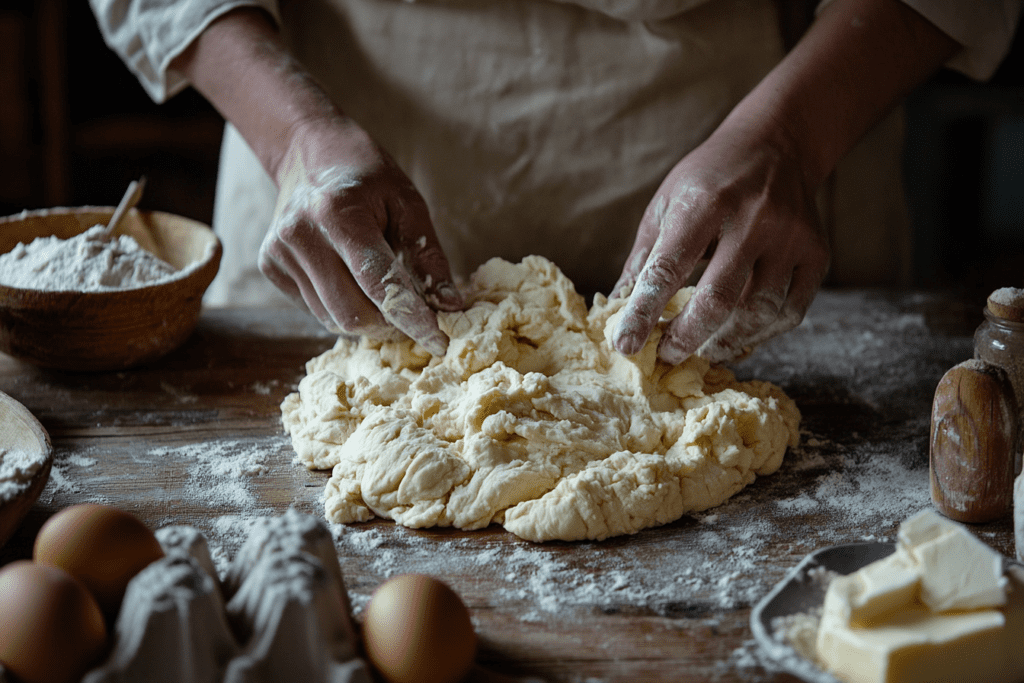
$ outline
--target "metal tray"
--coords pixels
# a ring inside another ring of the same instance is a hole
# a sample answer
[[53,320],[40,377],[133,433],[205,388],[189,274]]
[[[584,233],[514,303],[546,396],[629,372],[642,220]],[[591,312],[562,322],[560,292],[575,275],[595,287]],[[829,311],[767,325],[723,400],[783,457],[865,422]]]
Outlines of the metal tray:
[[842,683],[838,679],[818,667],[787,643],[773,637],[772,621],[776,618],[806,612],[822,604],[827,586],[811,576],[810,570],[820,567],[845,576],[893,553],[895,549],[895,543],[854,543],[823,548],[808,555],[752,609],[751,626],[756,641],[779,668],[807,683]]
[[[843,683],[839,679],[819,668],[790,645],[773,637],[772,620],[778,617],[807,612],[823,603],[827,585],[811,576],[811,570],[820,567],[842,575],[850,574],[895,552],[896,544],[871,542],[840,545],[820,549],[807,556],[753,608],[751,615],[751,627],[756,640],[763,650],[775,663],[777,667],[807,683]],[[1002,555],[1003,572],[1017,584],[1024,583],[1024,564]]]

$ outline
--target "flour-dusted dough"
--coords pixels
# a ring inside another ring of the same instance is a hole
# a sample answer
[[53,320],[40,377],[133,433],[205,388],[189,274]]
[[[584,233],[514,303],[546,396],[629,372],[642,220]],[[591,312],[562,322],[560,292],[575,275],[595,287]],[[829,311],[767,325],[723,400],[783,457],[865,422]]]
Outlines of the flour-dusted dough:
[[[411,527],[448,526],[474,530],[495,522],[521,537],[532,541],[598,539],[634,532],[721,504],[756,478],[778,470],[787,447],[797,445],[800,415],[793,401],[767,382],[736,382],[732,373],[695,356],[674,368],[657,360],[656,351],[664,320],[638,355],[625,358],[608,342],[626,301],[597,296],[590,312],[570,281],[548,260],[532,255],[516,265],[495,258],[479,268],[467,288],[469,310],[437,316],[451,341],[445,357],[433,357],[412,342],[338,341],[335,347],[307,363],[307,375],[282,404],[283,420],[300,462],[311,469],[334,468],[325,493],[325,517],[334,522],[366,521],[377,514]],[[686,288],[672,299],[665,317],[676,315],[693,291]]]

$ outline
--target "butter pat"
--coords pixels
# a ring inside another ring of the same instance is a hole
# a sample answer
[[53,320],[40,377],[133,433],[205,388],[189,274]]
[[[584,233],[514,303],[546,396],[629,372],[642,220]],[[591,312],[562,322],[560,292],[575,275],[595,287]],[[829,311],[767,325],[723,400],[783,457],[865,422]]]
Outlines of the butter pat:
[[832,603],[831,611],[842,615],[844,621],[855,626],[864,626],[872,623],[900,607],[913,601],[919,588],[919,575],[916,567],[908,564],[901,553],[894,554],[874,563],[847,577],[839,577],[832,582],[843,582],[827,594],[826,601]]
[[909,519],[901,526],[895,553],[850,575],[834,579],[827,590],[816,643],[817,657],[825,668],[847,683],[937,683],[976,680],[991,683],[1018,683],[1024,679],[1024,648],[1019,647],[1024,634],[1024,572],[1012,566],[1004,576],[1001,557],[960,525],[928,510]]
[[898,533],[898,553],[908,556],[918,565],[921,578],[921,599],[933,612],[974,609],[1005,604],[1007,581],[1004,576],[1001,556],[970,533],[966,528],[931,511],[926,511],[911,518],[902,524]]
[[992,609],[961,613],[935,614],[921,604],[906,606],[886,622],[870,628],[850,628],[833,614],[825,614],[822,619],[817,646],[819,657],[823,658],[829,670],[840,679],[852,683],[930,683],[975,681],[1016,683],[1021,680],[1021,670],[1008,671],[1006,663],[1010,644],[1005,637],[1005,620],[1001,611]]

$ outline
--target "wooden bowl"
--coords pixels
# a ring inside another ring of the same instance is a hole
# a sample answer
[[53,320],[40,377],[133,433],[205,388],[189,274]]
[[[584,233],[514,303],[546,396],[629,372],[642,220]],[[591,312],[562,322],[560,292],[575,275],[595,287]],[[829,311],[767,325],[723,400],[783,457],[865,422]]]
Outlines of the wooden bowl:
[[[99,371],[122,370],[157,359],[181,345],[196,327],[201,309],[202,296],[218,271],[222,250],[219,240],[207,225],[179,216],[163,212],[131,210],[124,216],[116,232],[134,237],[140,246],[181,271],[178,276],[144,287],[106,291],[43,291],[0,285],[0,351],[32,364],[50,368],[75,371]],[[8,252],[20,242],[29,243],[37,237],[52,236],[67,240],[97,224],[106,224],[113,212],[113,207],[52,208],[0,218],[0,254]]]
[[[27,452],[36,457],[41,464],[27,480],[19,483],[12,495],[0,495],[0,546],[4,545],[18,528],[46,485],[52,465],[52,447],[48,435],[35,417],[22,404],[0,391],[0,463],[12,452]],[[0,479],[0,485],[6,483]]]

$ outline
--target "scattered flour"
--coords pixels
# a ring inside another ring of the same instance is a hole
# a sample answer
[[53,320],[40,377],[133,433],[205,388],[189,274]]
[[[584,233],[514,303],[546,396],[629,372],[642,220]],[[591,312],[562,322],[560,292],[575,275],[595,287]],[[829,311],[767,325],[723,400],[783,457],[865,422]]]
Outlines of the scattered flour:
[[236,507],[253,511],[254,516],[267,514],[267,510],[261,508],[251,488],[251,481],[267,473],[275,452],[249,443],[234,441],[215,441],[188,445],[175,448],[160,448],[150,451],[149,456],[176,462],[188,462],[188,479],[185,485],[184,498],[193,501],[201,501],[208,507]]
[[[457,578],[487,571],[503,578],[503,585],[489,598],[496,605],[514,604],[520,621],[531,623],[581,619],[592,609],[681,618],[714,619],[716,611],[751,607],[805,554],[823,546],[859,539],[883,540],[909,512],[928,505],[927,470],[907,465],[904,459],[862,443],[854,452],[819,438],[820,447],[800,446],[778,474],[780,487],[794,490],[785,480],[791,475],[803,479],[809,469],[821,468],[815,484],[785,498],[769,493],[741,494],[713,511],[637,537],[637,543],[656,542],[659,553],[640,553],[632,540],[617,544],[583,542],[567,548],[508,541],[507,536],[486,534],[471,539],[443,531],[425,533],[384,522],[352,525],[330,524],[346,575],[373,575],[372,582],[348,584],[350,600],[358,613],[368,602],[373,588],[384,578],[411,571]],[[288,439],[270,436],[257,444],[227,440],[148,450],[136,456],[137,464],[152,470],[159,465],[188,473],[180,490],[152,490],[153,495],[198,502],[221,514],[199,525],[210,541],[211,554],[221,571],[256,518],[274,512],[254,491],[259,482],[271,469],[287,466]],[[54,497],[80,503],[83,497],[112,504],[125,504],[100,493],[89,473],[102,454],[57,452],[51,482]],[[790,558],[767,563],[769,547],[777,553],[783,531],[778,524],[799,529],[800,545],[789,548]],[[310,484],[308,500],[295,500],[297,506],[311,512],[322,506],[322,485]],[[824,526],[807,513],[826,514],[833,522]]]
[[816,646],[815,645],[821,617],[821,607],[810,608],[807,612],[800,612],[775,618],[772,622],[773,636],[778,641],[787,643],[801,656],[811,662],[817,662]]
[[[47,504],[52,504],[56,501],[61,501],[61,504],[74,504],[78,502],[85,502],[80,498],[83,492],[80,468],[90,468],[95,464],[94,460],[85,465],[85,461],[71,462],[71,458],[57,448],[54,455],[54,460],[46,487],[40,499]],[[89,497],[88,502],[106,503],[93,494]],[[62,462],[62,456],[67,460]],[[63,503],[71,500],[75,502]]]
[[127,235],[112,237],[106,234],[105,225],[96,225],[85,232],[66,240],[51,236],[38,238],[28,244],[20,243],[9,252],[0,256],[0,285],[46,291],[77,291],[94,292],[136,288],[169,279],[179,273],[175,268],[142,248],[135,239]]
[[[799,656],[812,663],[818,664],[816,644],[818,631],[822,615],[822,607],[819,605],[802,612],[797,612],[772,619],[772,638],[779,643],[793,648]],[[823,567],[818,566],[808,569],[806,575],[821,594],[826,593],[830,584],[839,574]]]
[[[755,521],[738,530],[716,530],[712,524],[701,524],[659,540],[673,562],[663,563],[664,556],[653,557],[635,552],[628,546],[604,549],[598,544],[581,544],[581,552],[566,553],[561,548],[478,538],[428,536],[389,525],[331,525],[341,556],[359,560],[362,568],[383,579],[399,573],[418,572],[442,576],[470,575],[498,571],[506,584],[489,597],[497,604],[515,604],[521,622],[534,623],[576,619],[594,608],[609,613],[622,611],[673,618],[711,616],[716,610],[751,606],[769,587],[761,576],[765,538],[771,536],[770,524]],[[369,595],[350,589],[350,599],[358,612],[369,599]]]

